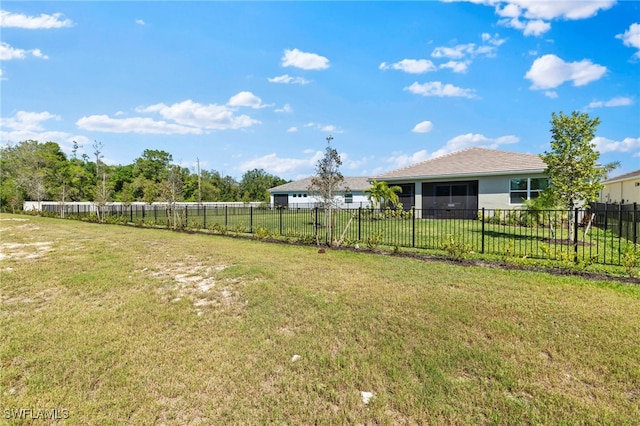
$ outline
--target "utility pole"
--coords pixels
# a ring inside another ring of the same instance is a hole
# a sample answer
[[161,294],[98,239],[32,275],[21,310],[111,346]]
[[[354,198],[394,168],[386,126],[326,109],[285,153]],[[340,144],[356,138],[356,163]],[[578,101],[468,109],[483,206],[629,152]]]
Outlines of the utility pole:
[[198,182],[198,203],[201,204],[201,178],[200,165],[199,158],[197,158],[197,164]]

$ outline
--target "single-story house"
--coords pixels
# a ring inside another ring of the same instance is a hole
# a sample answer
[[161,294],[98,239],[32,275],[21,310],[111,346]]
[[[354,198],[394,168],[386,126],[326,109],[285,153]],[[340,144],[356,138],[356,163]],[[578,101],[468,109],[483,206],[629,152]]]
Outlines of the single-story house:
[[603,181],[604,187],[601,191],[600,196],[600,202],[605,203],[612,203],[627,204],[640,203],[640,169],[632,172],[608,179]]
[[514,209],[522,206],[523,200],[534,199],[548,186],[549,179],[544,173],[547,167],[539,155],[509,152],[499,150],[480,148],[470,148],[401,168],[371,178],[380,181],[385,181],[390,186],[399,186],[402,190],[399,197],[405,209],[416,208],[416,217],[433,217],[441,214],[446,216],[476,218],[478,210],[483,208],[490,209]]
[[[321,201],[313,195],[309,193],[312,177],[291,182],[269,189],[271,206],[276,207],[305,208],[315,208]],[[370,188],[371,184],[367,177],[344,177],[344,181],[336,197],[336,202],[340,208],[348,208],[369,207],[370,202],[364,191]]]

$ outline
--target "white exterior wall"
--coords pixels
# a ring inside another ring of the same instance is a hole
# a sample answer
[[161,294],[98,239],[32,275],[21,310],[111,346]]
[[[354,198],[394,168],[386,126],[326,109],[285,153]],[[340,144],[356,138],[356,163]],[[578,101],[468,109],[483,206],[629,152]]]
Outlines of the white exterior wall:
[[510,202],[509,192],[511,176],[493,176],[479,179],[478,186],[478,208],[495,209],[511,209],[518,206],[511,205]]
[[606,184],[604,188],[601,192],[600,201],[604,203],[619,203],[623,200],[622,204],[640,203],[640,177]]
[[[301,191],[288,194],[288,208],[314,208],[320,204],[320,200],[313,196],[308,195],[306,191]],[[361,192],[352,192],[352,203],[345,203],[343,194],[335,197],[337,203],[339,208],[347,209],[354,208],[367,208],[371,205],[368,197]],[[273,192],[270,196],[270,201],[271,207],[275,205],[274,195]]]
[[[539,172],[538,174],[527,174],[469,177],[450,179],[438,179],[420,180],[412,182],[397,181],[397,183],[413,183],[415,186],[415,203],[417,218],[421,217],[422,200],[423,196],[422,191],[422,187],[423,183],[428,183],[466,181],[478,180],[478,208],[511,210],[519,208],[523,204],[510,204],[510,180],[513,178],[542,178],[547,176]],[[388,184],[396,184],[395,181]]]

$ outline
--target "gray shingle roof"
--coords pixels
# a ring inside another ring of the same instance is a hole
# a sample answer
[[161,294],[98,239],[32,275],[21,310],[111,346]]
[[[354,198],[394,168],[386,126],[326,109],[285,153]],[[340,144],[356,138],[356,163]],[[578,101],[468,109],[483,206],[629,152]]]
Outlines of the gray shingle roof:
[[542,172],[546,169],[546,165],[538,155],[518,153],[482,148],[469,148],[392,171],[373,177],[377,180],[390,180],[412,178],[431,178],[501,174],[523,172],[531,173]]
[[635,178],[640,177],[640,169],[635,171],[634,171],[621,175],[606,180],[602,183],[611,183]]
[[[307,191],[309,186],[310,186],[312,177],[308,177],[297,181],[291,182],[269,189],[269,192],[274,193],[285,193],[301,191],[302,192]],[[352,191],[363,191],[370,188],[371,185],[367,177],[344,177],[344,184]],[[339,189],[344,190],[344,185]]]

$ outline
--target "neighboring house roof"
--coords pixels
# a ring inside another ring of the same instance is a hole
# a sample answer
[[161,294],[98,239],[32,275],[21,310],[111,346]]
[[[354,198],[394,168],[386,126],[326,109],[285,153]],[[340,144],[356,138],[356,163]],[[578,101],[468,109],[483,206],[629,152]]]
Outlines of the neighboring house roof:
[[512,174],[520,172],[533,173],[542,173],[547,168],[546,164],[538,155],[518,153],[482,148],[469,148],[402,168],[379,175],[373,178],[377,180],[396,180],[412,178],[428,178],[459,177],[485,175]]
[[[278,193],[302,192],[307,191],[311,184],[312,176],[298,181],[291,182],[269,189],[269,192],[273,193],[277,192]],[[342,192],[345,188],[345,186],[352,191],[363,191],[370,188],[371,184],[367,177],[344,177],[344,184],[339,188]]]
[[640,169],[635,171],[634,171],[621,175],[603,181],[604,184],[613,183],[628,180],[636,178],[640,178]]

